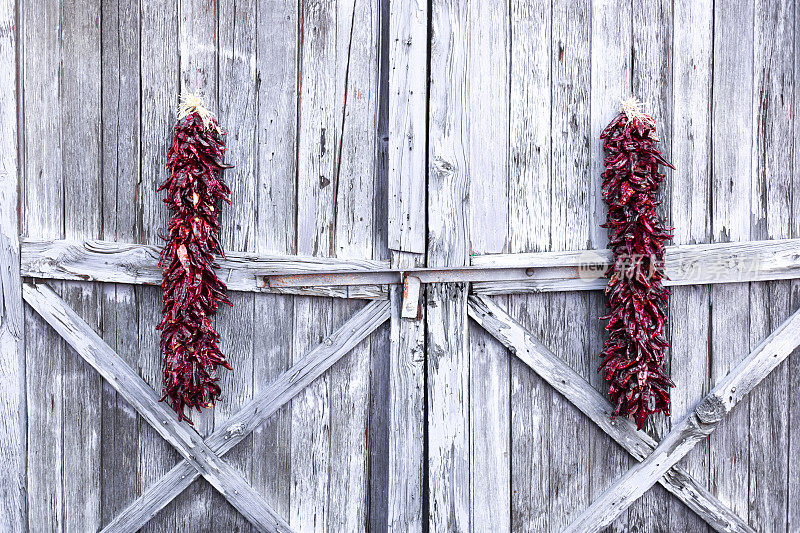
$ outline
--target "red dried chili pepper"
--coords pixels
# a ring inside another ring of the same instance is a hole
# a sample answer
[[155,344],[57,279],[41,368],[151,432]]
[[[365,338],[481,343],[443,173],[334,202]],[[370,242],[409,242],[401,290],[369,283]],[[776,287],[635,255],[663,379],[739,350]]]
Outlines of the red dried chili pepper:
[[219,208],[221,201],[229,202],[230,191],[222,179],[221,170],[232,167],[224,162],[225,147],[224,132],[197,96],[185,96],[181,106],[181,118],[175,127],[173,144],[169,151],[167,166],[171,175],[157,190],[167,190],[165,201],[173,213],[168,226],[167,244],[162,250],[159,264],[163,274],[163,318],[160,324],[163,359],[163,400],[169,398],[180,419],[192,422],[184,412],[184,407],[199,409],[213,405],[220,393],[216,372],[217,366],[230,367],[218,346],[219,336],[211,323],[220,302],[231,304],[225,294],[226,286],[216,275],[215,253],[225,257],[219,242]]
[[634,99],[623,103],[623,110],[600,135],[606,152],[602,191],[608,207],[607,223],[602,226],[609,229],[609,246],[613,251],[615,261],[606,274],[609,278],[605,292],[610,313],[600,318],[609,320],[606,329],[611,333],[600,356],[604,359],[599,370],[603,370],[605,379],[611,383],[609,393],[615,407],[614,415],[633,416],[640,430],[649,415],[662,411],[669,417],[670,389],[674,384],[665,374],[665,352],[668,345],[664,336],[668,292],[663,285],[663,259],[665,243],[672,237],[655,212],[659,187],[665,176],[659,172],[659,164],[673,168],[653,145],[658,141],[654,119],[639,110],[639,105]]

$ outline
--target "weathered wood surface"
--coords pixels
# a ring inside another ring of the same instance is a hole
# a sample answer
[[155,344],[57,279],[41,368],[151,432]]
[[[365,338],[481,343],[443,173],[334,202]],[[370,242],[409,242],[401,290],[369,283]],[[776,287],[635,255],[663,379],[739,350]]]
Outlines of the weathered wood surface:
[[109,383],[159,434],[179,451],[193,468],[197,470],[249,520],[264,531],[292,531],[284,519],[276,514],[272,509],[233,468],[221,460],[196,431],[186,424],[178,421],[177,416],[166,404],[159,401],[160,396],[126,363],[52,290],[43,285],[32,285],[26,283],[23,287],[23,297],[71,347]]
[[0,5],[0,122],[3,126],[0,132],[0,392],[0,459],[7,473],[0,481],[0,527],[12,533],[20,533],[27,529],[26,494],[26,427],[24,311],[19,280],[20,259],[18,206],[19,200],[20,168],[18,130],[17,84],[17,14],[14,1],[2,1]]
[[[359,344],[389,318],[389,302],[375,302],[366,306],[341,327],[275,379],[216,428],[206,441],[209,448],[218,455],[224,455],[259,427],[295,396],[322,375],[335,363]],[[163,477],[146,489],[144,493],[113,520],[104,531],[135,531],[188,487],[201,474],[185,459],[173,468]]]
[[424,254],[426,247],[426,231],[424,214],[426,206],[426,167],[428,75],[428,1],[411,0],[406,2],[389,2],[389,41],[389,119],[388,242],[389,249]]
[[600,531],[654,484],[682,458],[692,450],[697,443],[710,435],[727,414],[800,345],[800,311],[797,311],[764,340],[705,396],[694,407],[687,415],[674,425],[671,431],[645,459],[627,472],[610,487],[565,530],[571,533]]
[[[640,461],[648,457],[658,443],[646,433],[637,430],[633,422],[625,418],[612,419],[613,407],[606,397],[597,390],[558,356],[548,349],[495,303],[484,296],[470,296],[469,315],[509,349],[518,358],[522,361],[636,459]],[[753,531],[745,521],[736,515],[706,490],[705,483],[694,479],[681,467],[677,466],[658,481],[699,515],[717,531]]]

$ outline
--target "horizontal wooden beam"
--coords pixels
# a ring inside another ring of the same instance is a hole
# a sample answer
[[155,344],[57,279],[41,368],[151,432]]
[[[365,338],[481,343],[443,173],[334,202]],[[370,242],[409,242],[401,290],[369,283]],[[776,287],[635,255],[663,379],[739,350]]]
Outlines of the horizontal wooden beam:
[[219,457],[188,424],[181,423],[174,412],[166,404],[159,401],[159,395],[54,292],[44,284],[34,285],[26,282],[23,286],[23,297],[75,350],[87,362],[166,440],[180,452],[193,470],[200,472],[240,513],[261,530],[271,532],[292,532],[288,523],[268,505],[237,471]]
[[[482,296],[471,296],[469,303],[468,315],[504,345],[522,361],[569,401],[636,459],[640,461],[648,457],[656,447],[656,441],[645,432],[637,431],[635,424],[625,417],[612,419],[613,407],[606,398],[572,368],[535,338],[521,325],[490,299]],[[700,483],[693,478],[680,465],[668,471],[658,480],[664,487],[687,505],[718,532],[754,533],[753,529],[741,518],[715,497]]]
[[[224,455],[262,423],[349,352],[390,317],[389,301],[372,302],[356,313],[342,326],[280,376],[213,432],[205,442],[217,455]],[[188,461],[183,460],[147,489],[130,505],[119,514],[103,529],[101,533],[116,533],[137,531],[159,511],[190,485],[200,475]]]
[[[219,261],[220,275],[230,290],[367,299],[388,299],[387,285],[402,283],[405,275],[417,276],[422,283],[471,282],[476,294],[499,294],[604,289],[606,282],[604,274],[611,262],[611,253],[607,250],[574,251],[472,256],[469,267],[396,269],[384,261],[330,258],[290,255],[257,255],[232,252]],[[98,241],[28,240],[21,242],[21,273],[27,277],[159,285],[162,273],[157,266],[159,249],[153,246]],[[776,240],[672,246],[666,249],[664,267],[668,286],[759,281],[800,278],[800,239]]]
[[680,420],[647,458],[630,469],[593,502],[591,506],[579,515],[566,531],[573,533],[596,532],[602,530],[635,501],[701,441],[712,433],[727,413],[800,345],[800,311],[797,311],[764,340],[705,396],[687,416]]
[[[21,276],[36,278],[155,285],[160,285],[163,276],[158,264],[160,248],[148,245],[118,243],[111,241],[94,240],[84,241],[24,239],[21,243]],[[218,261],[220,268],[218,275],[226,284],[229,290],[364,299],[388,299],[388,289],[378,286],[281,288],[273,288],[265,285],[265,276],[276,273],[304,273],[340,271],[355,272],[388,268],[389,262],[370,260],[328,258],[293,255],[260,255],[236,252],[230,252]]]
[[[729,243],[721,243],[669,246],[665,249],[664,268],[667,278],[665,286],[712,284],[800,278],[800,239],[782,239]],[[499,283],[492,281],[473,284],[473,291],[478,294],[497,294],[589,290],[603,290],[607,284],[603,274],[611,264],[612,255],[610,250],[599,250],[481,255],[472,257],[472,265],[488,268],[504,267],[509,268],[526,267],[539,274],[526,280]]]

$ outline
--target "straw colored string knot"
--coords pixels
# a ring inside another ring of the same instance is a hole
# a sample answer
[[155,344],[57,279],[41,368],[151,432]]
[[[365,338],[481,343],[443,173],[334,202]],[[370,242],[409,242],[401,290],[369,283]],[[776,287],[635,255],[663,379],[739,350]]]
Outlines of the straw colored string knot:
[[214,128],[219,132],[221,132],[220,128],[212,112],[206,107],[202,96],[196,93],[190,93],[184,92],[181,96],[181,100],[179,108],[179,120],[184,118],[189,115],[196,112],[200,117],[206,130]]
[[644,103],[640,101],[634,96],[629,96],[621,101],[621,110],[627,117],[630,122],[635,118],[643,122],[653,123],[654,121],[650,116],[644,113],[643,109]]

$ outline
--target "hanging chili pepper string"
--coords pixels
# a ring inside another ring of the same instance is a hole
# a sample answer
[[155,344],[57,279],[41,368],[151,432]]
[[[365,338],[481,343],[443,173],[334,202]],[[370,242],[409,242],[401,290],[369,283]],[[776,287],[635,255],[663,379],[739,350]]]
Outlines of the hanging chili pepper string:
[[614,415],[633,416],[640,430],[649,415],[660,412],[670,415],[670,388],[674,385],[665,373],[665,354],[668,344],[665,339],[666,309],[669,292],[664,287],[663,258],[665,244],[672,236],[656,214],[658,189],[666,176],[658,171],[661,164],[673,168],[654,146],[657,141],[655,120],[642,112],[638,101],[630,99],[623,102],[623,109],[600,135],[606,152],[602,189],[603,197],[608,206],[607,223],[602,226],[609,229],[609,244],[615,260],[607,273],[609,279],[605,292],[610,313],[600,318],[608,320],[609,339],[605,341],[600,369],[611,384],[609,392],[614,408]]
[[161,253],[159,265],[162,269],[163,311],[160,325],[163,360],[163,401],[167,397],[180,419],[190,421],[183,409],[211,407],[220,394],[216,371],[218,366],[231,368],[218,347],[219,336],[211,322],[221,302],[231,304],[225,294],[226,286],[216,275],[215,255],[225,256],[219,241],[220,224],[219,208],[222,201],[230,202],[230,191],[222,178],[221,170],[232,167],[224,162],[225,147],[224,132],[198,95],[183,95],[179,118],[174,130],[173,144],[168,154],[169,177],[157,190],[166,190],[165,202],[173,214],[168,225],[167,242]]

